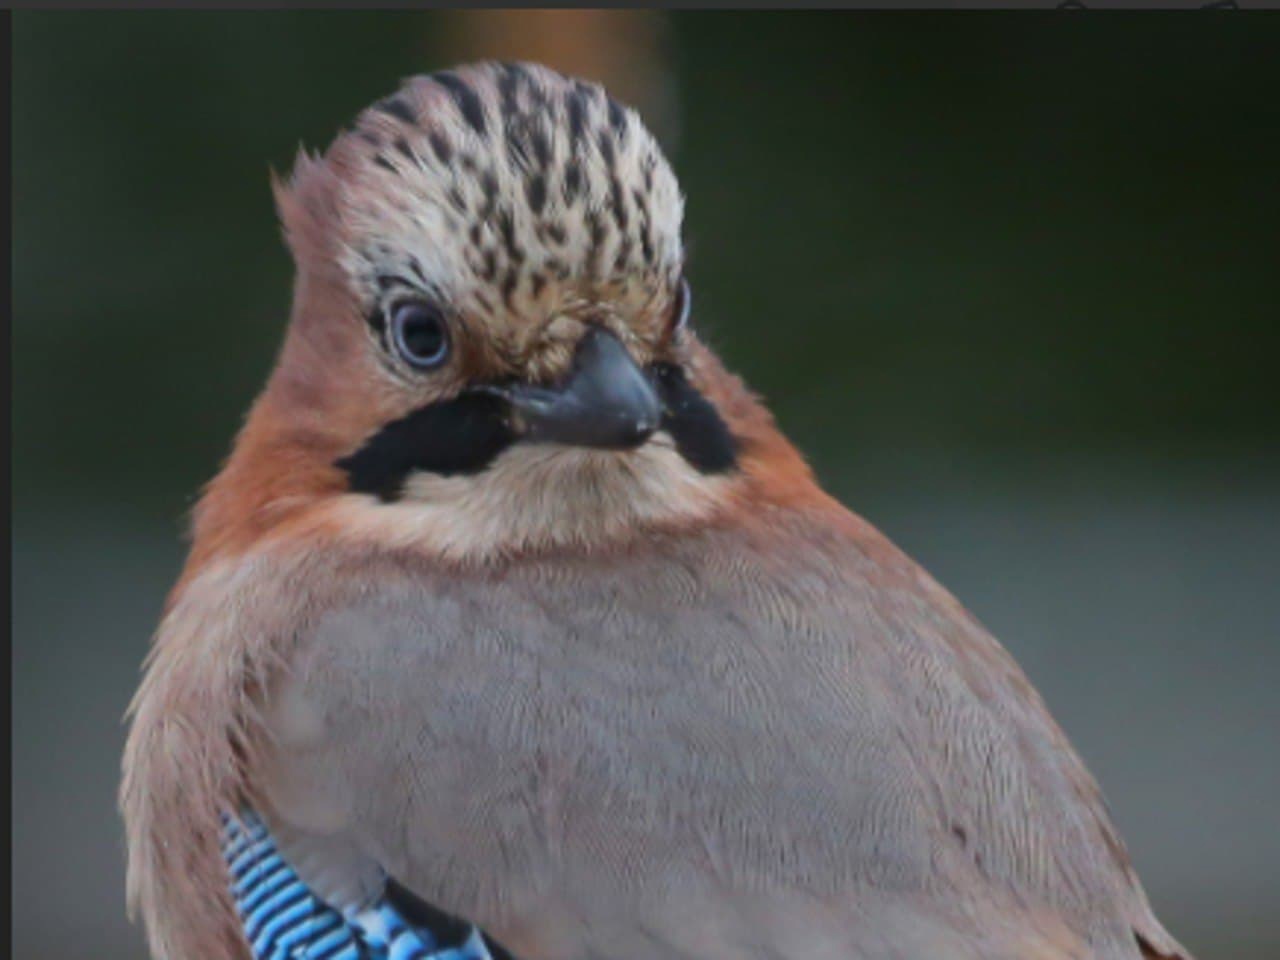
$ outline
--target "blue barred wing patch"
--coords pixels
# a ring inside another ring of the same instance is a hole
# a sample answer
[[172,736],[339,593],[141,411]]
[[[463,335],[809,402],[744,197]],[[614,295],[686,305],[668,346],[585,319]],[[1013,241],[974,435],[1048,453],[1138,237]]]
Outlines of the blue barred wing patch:
[[387,898],[362,909],[340,909],[314,896],[280,854],[264,823],[249,811],[237,817],[224,817],[223,854],[228,867],[232,895],[255,960],[493,960],[483,935],[473,925],[459,944],[445,945],[429,929],[410,923]]

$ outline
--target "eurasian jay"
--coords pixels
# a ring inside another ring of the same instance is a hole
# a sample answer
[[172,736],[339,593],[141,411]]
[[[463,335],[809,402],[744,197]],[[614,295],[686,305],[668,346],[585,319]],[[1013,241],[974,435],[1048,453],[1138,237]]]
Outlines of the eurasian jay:
[[373,956],[517,957],[521,960],[753,960],[1188,957],[1155,918],[1092,778],[1012,658],[948,593],[874,529],[826,495],[760,403],[692,331],[681,238],[682,196],[670,167],[637,116],[597,87],[533,65],[483,64],[415,78],[361,114],[321,157],[303,154],[275,197],[297,270],[292,315],[278,362],[223,467],[196,507],[189,560],[169,599],[133,708],[120,795],[129,847],[129,900],[145,922],[153,956],[169,960]]

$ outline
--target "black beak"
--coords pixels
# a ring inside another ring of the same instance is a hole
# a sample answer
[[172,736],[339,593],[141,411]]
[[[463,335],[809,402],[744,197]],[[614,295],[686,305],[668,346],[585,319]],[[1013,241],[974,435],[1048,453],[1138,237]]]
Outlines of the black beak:
[[608,449],[632,449],[644,443],[660,427],[661,405],[655,386],[636,364],[620,341],[604,328],[594,327],[578,343],[569,375],[562,384],[549,388],[520,383],[488,388],[510,402],[514,429],[529,441]]

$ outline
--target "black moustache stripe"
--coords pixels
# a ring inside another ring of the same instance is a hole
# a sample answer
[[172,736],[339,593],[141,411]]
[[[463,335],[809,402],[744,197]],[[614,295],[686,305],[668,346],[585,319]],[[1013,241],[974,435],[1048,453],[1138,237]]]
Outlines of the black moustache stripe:
[[662,427],[672,438],[680,455],[697,470],[705,474],[725,473],[736,465],[738,448],[736,440],[714,406],[688,381],[683,368],[672,364],[655,364],[650,368],[656,380],[664,409]]
[[389,503],[400,497],[406,477],[417,470],[444,476],[477,474],[517,439],[505,420],[506,402],[489,394],[467,393],[450,400],[428,405],[386,425],[366,440],[356,452],[337,461],[337,466],[347,474],[350,490],[374,495]]
[[[335,462],[347,476],[350,491],[375,495],[384,502],[394,502],[402,496],[404,481],[413,472],[427,472],[442,476],[473,475],[484,471],[500,454],[519,439],[508,424],[506,402],[496,395],[476,392],[426,406],[380,428],[357,451]],[[699,472],[709,474],[725,473],[736,465],[738,444],[714,406],[688,381],[682,368],[669,364],[655,364],[650,369],[662,399],[664,413],[661,428],[671,436],[678,453]]]

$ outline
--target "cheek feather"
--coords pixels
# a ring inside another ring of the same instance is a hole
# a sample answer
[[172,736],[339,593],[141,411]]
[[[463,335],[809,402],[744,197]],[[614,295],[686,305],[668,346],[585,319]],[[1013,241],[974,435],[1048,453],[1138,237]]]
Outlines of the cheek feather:
[[[406,483],[412,475],[425,474],[443,478],[475,476],[489,469],[497,458],[518,442],[502,399],[490,393],[467,392],[453,399],[431,404],[383,426],[354,452],[336,461],[336,466],[345,473],[350,492],[373,495],[386,504],[402,498]],[[658,389],[663,411],[661,429],[685,467],[700,474],[715,475],[729,472],[737,466],[738,442],[715,408],[689,381],[681,368],[671,364],[653,364],[647,373]]]
[[664,404],[662,427],[672,438],[680,455],[693,467],[703,473],[713,474],[727,472],[736,466],[739,444],[716,409],[688,380],[682,368],[669,364],[658,364],[654,369]]
[[443,402],[426,406],[384,426],[353,453],[337,461],[337,466],[346,474],[351,492],[372,494],[385,503],[399,499],[405,480],[411,473],[426,471],[440,476],[473,475],[485,469],[516,440],[507,423],[501,401],[492,395],[471,393]]
[[385,547],[414,549],[462,563],[490,563],[515,554],[560,548],[597,549],[628,543],[650,530],[706,523],[736,502],[735,492],[744,480],[738,472],[710,475],[693,470],[670,442],[655,441],[627,454],[559,447],[516,444],[499,456],[486,470],[471,476],[415,473],[405,479],[400,499],[392,503],[347,495],[330,500],[312,519],[328,535],[347,541],[377,543]]

